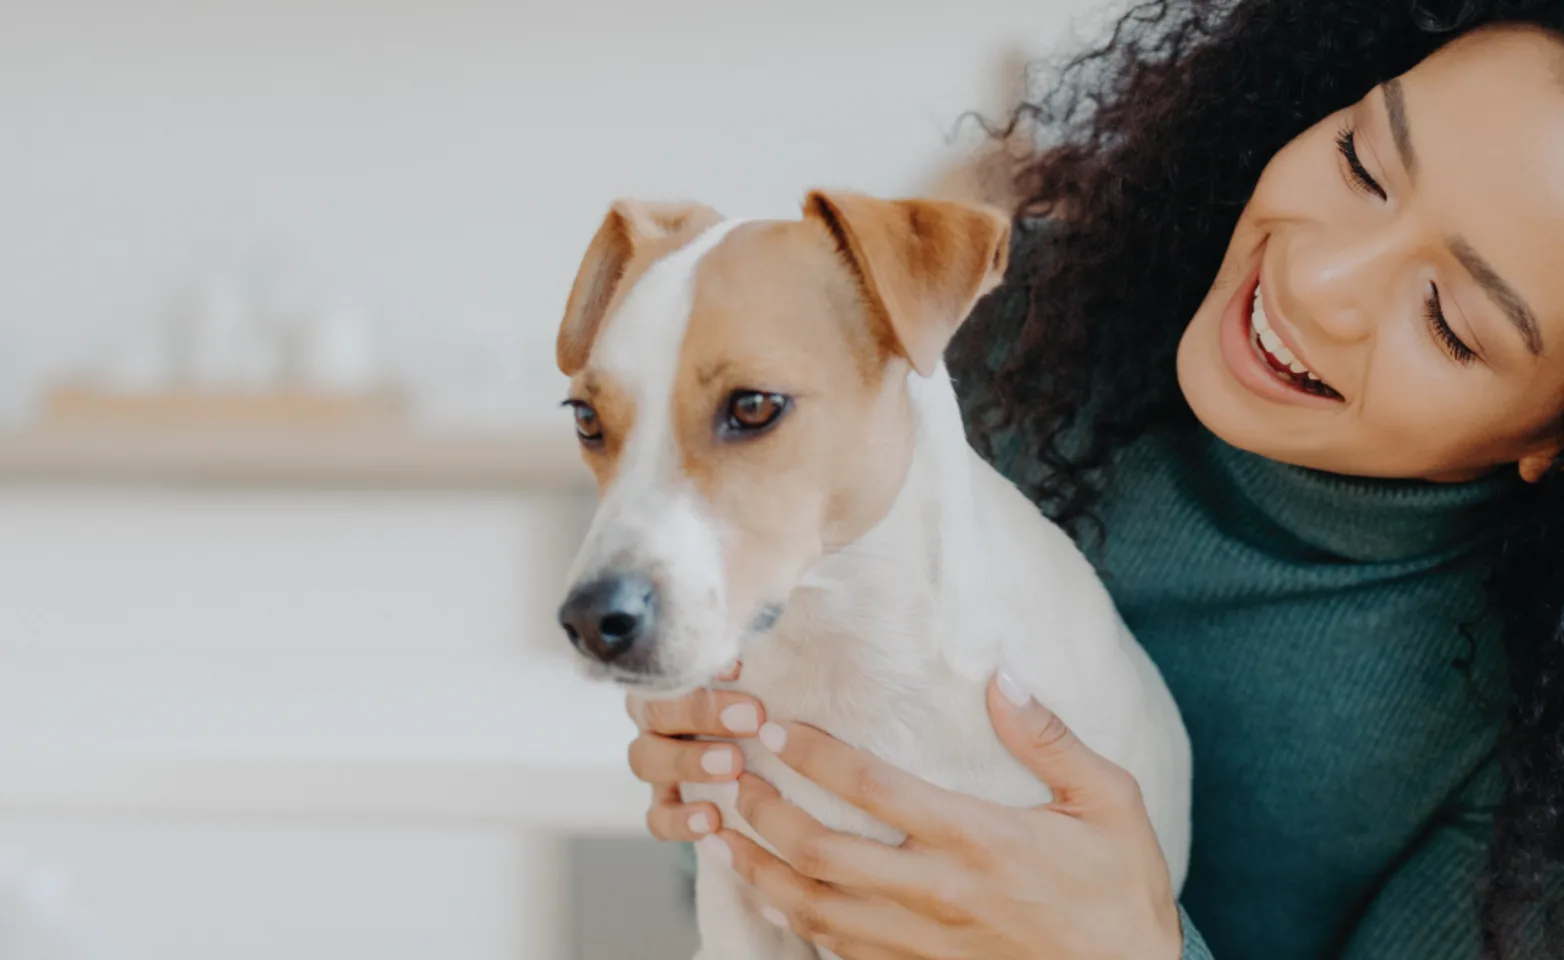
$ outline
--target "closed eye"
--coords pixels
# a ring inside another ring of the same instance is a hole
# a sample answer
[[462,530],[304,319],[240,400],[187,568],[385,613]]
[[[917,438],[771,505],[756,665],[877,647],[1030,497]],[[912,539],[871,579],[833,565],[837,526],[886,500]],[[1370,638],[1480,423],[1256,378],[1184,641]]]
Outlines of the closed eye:
[[1424,312],[1432,333],[1444,351],[1461,366],[1468,366],[1478,358],[1477,353],[1458,337],[1448,323],[1444,313],[1437,286],[1431,285],[1424,301]]
[[1357,150],[1355,128],[1345,127],[1337,135],[1337,149],[1345,161],[1350,184],[1356,189],[1382,200],[1387,199],[1387,193],[1373,177],[1362,163]]

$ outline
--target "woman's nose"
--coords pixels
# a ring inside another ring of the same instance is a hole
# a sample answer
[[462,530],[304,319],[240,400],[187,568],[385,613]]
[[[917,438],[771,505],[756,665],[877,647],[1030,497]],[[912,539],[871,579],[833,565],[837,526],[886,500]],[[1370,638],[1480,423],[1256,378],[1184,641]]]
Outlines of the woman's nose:
[[1284,267],[1283,313],[1295,324],[1311,323],[1327,336],[1345,343],[1364,339],[1372,333],[1374,318],[1385,315],[1393,288],[1400,247],[1392,233],[1368,230],[1318,232],[1289,247]]

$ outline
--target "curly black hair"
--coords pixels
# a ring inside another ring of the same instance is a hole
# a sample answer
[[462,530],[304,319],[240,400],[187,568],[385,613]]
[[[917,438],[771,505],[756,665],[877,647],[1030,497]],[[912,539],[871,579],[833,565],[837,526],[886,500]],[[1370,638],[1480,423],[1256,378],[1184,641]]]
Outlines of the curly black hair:
[[[1066,528],[1081,536],[1107,480],[1114,451],[1150,429],[1193,421],[1176,383],[1176,345],[1216,274],[1235,226],[1265,164],[1279,149],[1322,118],[1352,103],[1465,31],[1496,23],[1523,23],[1564,35],[1564,0],[1357,0],[1154,0],[1131,7],[1102,44],[1066,63],[1047,92],[1023,106],[999,135],[1024,131],[1037,148],[1017,169],[1018,236],[1041,218],[1048,222],[1045,239],[1018,249],[1005,284],[977,309],[946,357],[956,381],[981,379],[985,388],[969,398],[968,416],[978,448],[992,457],[997,435],[1016,436],[1042,469],[1016,481]],[[1503,957],[1520,905],[1538,897],[1543,874],[1564,860],[1564,463],[1557,461],[1542,482],[1531,486],[1495,562],[1491,594],[1504,623],[1510,690],[1503,736],[1508,788],[1497,817],[1480,910],[1488,956]],[[1071,427],[1090,408],[1084,440]],[[997,342],[1006,352],[997,369],[988,361]]]

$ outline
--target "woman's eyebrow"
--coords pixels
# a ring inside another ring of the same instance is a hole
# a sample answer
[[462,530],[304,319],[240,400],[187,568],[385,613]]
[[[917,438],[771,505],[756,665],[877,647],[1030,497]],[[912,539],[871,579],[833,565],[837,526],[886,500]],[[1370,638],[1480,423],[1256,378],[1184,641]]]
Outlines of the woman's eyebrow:
[[1403,91],[1399,79],[1391,79],[1383,84],[1381,88],[1391,134],[1402,164],[1410,179],[1415,179],[1417,171],[1417,156],[1413,147]]
[[[1515,289],[1461,236],[1453,236],[1447,243],[1450,253],[1466,270],[1522,336],[1528,350],[1533,356],[1540,356],[1543,350],[1540,329],[1533,312]],[[1399,79],[1391,79],[1380,86],[1389,128],[1399,157],[1409,179],[1416,180],[1417,156],[1413,145],[1403,89]]]
[[1524,340],[1528,350],[1534,357],[1543,354],[1543,345],[1538,324],[1533,313],[1524,300],[1463,238],[1457,236],[1449,239],[1448,246],[1453,255],[1512,323]]

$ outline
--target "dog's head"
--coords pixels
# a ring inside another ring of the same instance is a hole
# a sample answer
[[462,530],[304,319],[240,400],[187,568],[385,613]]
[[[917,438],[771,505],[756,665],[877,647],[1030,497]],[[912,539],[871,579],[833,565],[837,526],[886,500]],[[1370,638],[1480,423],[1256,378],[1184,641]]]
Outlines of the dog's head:
[[572,643],[602,673],[651,693],[675,693],[707,682],[751,640],[772,628],[801,577],[825,552],[861,537],[888,513],[903,485],[916,439],[907,386],[909,370],[931,376],[951,335],[976,302],[1003,276],[1008,251],[1009,221],[989,208],[932,200],[883,200],[850,193],[813,192],[799,221],[729,221],[704,206],[616,202],[591,242],[573,286],[557,341],[557,362],[567,377],[583,457],[596,475],[600,505],[573,568],[559,619]]

